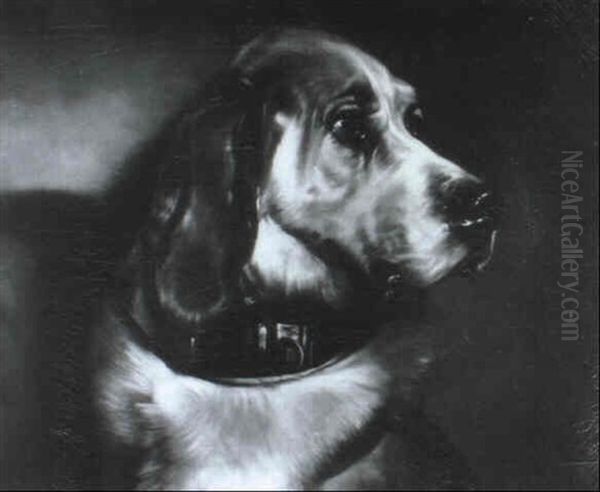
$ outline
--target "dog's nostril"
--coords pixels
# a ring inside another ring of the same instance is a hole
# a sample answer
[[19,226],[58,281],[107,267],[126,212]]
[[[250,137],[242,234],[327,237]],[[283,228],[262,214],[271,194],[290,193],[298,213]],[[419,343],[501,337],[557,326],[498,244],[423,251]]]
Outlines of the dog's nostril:
[[443,198],[442,210],[445,220],[451,228],[468,230],[483,229],[488,229],[492,227],[495,221],[496,209],[493,196],[491,192],[478,182],[473,180],[463,180],[448,187]]

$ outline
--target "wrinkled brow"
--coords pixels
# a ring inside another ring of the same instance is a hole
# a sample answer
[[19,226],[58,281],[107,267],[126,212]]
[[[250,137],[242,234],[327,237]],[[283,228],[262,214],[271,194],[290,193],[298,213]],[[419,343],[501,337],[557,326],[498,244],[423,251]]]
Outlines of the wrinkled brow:
[[326,113],[344,104],[344,103],[357,105],[359,108],[367,113],[371,113],[377,111],[380,105],[378,98],[370,83],[366,80],[351,80],[339,90],[335,92],[326,106],[325,113]]

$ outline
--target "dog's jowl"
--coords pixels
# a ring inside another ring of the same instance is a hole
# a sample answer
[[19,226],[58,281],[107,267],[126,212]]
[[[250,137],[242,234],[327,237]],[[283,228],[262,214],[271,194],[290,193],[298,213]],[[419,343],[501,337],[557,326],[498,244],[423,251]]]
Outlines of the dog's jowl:
[[492,197],[480,180],[420,142],[416,130],[422,117],[414,87],[390,74],[380,62],[342,40],[316,32],[287,31],[265,34],[243,48],[225,71],[193,97],[160,136],[157,179],[149,211],[119,272],[117,286],[108,297],[94,337],[96,402],[106,440],[108,486],[131,484],[140,488],[387,488],[412,487],[461,488],[472,484],[468,470],[418,411],[413,391],[432,358],[426,339],[419,332],[418,305],[424,290],[455,272],[476,272],[488,262],[494,246],[495,220]]

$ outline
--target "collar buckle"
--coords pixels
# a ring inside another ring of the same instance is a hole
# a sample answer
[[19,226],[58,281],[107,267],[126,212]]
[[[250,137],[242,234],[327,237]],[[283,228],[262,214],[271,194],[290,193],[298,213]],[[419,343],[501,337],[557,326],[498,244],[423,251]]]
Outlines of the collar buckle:
[[280,370],[293,371],[298,371],[313,365],[313,350],[314,342],[310,324],[297,324],[276,322],[274,323],[259,323],[257,329],[257,337],[256,344],[261,358],[266,359],[270,359]]
[[[316,331],[311,324],[303,324],[276,322],[259,322],[247,332],[246,336],[242,337],[241,358],[255,370],[261,373],[270,373],[277,374],[298,372],[313,367],[315,360],[314,354],[315,348],[315,339]],[[198,343],[198,337],[194,335],[188,338],[190,360],[193,365],[197,357]]]

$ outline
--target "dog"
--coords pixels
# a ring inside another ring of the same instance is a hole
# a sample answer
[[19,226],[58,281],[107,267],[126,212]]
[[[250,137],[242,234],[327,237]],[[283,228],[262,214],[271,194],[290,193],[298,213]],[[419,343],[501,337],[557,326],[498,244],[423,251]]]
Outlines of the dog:
[[431,361],[433,353],[419,333],[418,308],[421,292],[455,271],[477,272],[488,263],[495,243],[496,217],[492,195],[479,179],[433,151],[417,137],[422,118],[414,89],[360,49],[332,35],[299,29],[265,33],[241,49],[228,68],[189,100],[155,141],[150,155],[159,165],[150,205],[97,324],[93,343],[94,397],[104,437],[104,469],[109,482],[142,489],[461,488],[475,484],[465,462],[417,410],[415,388]]

